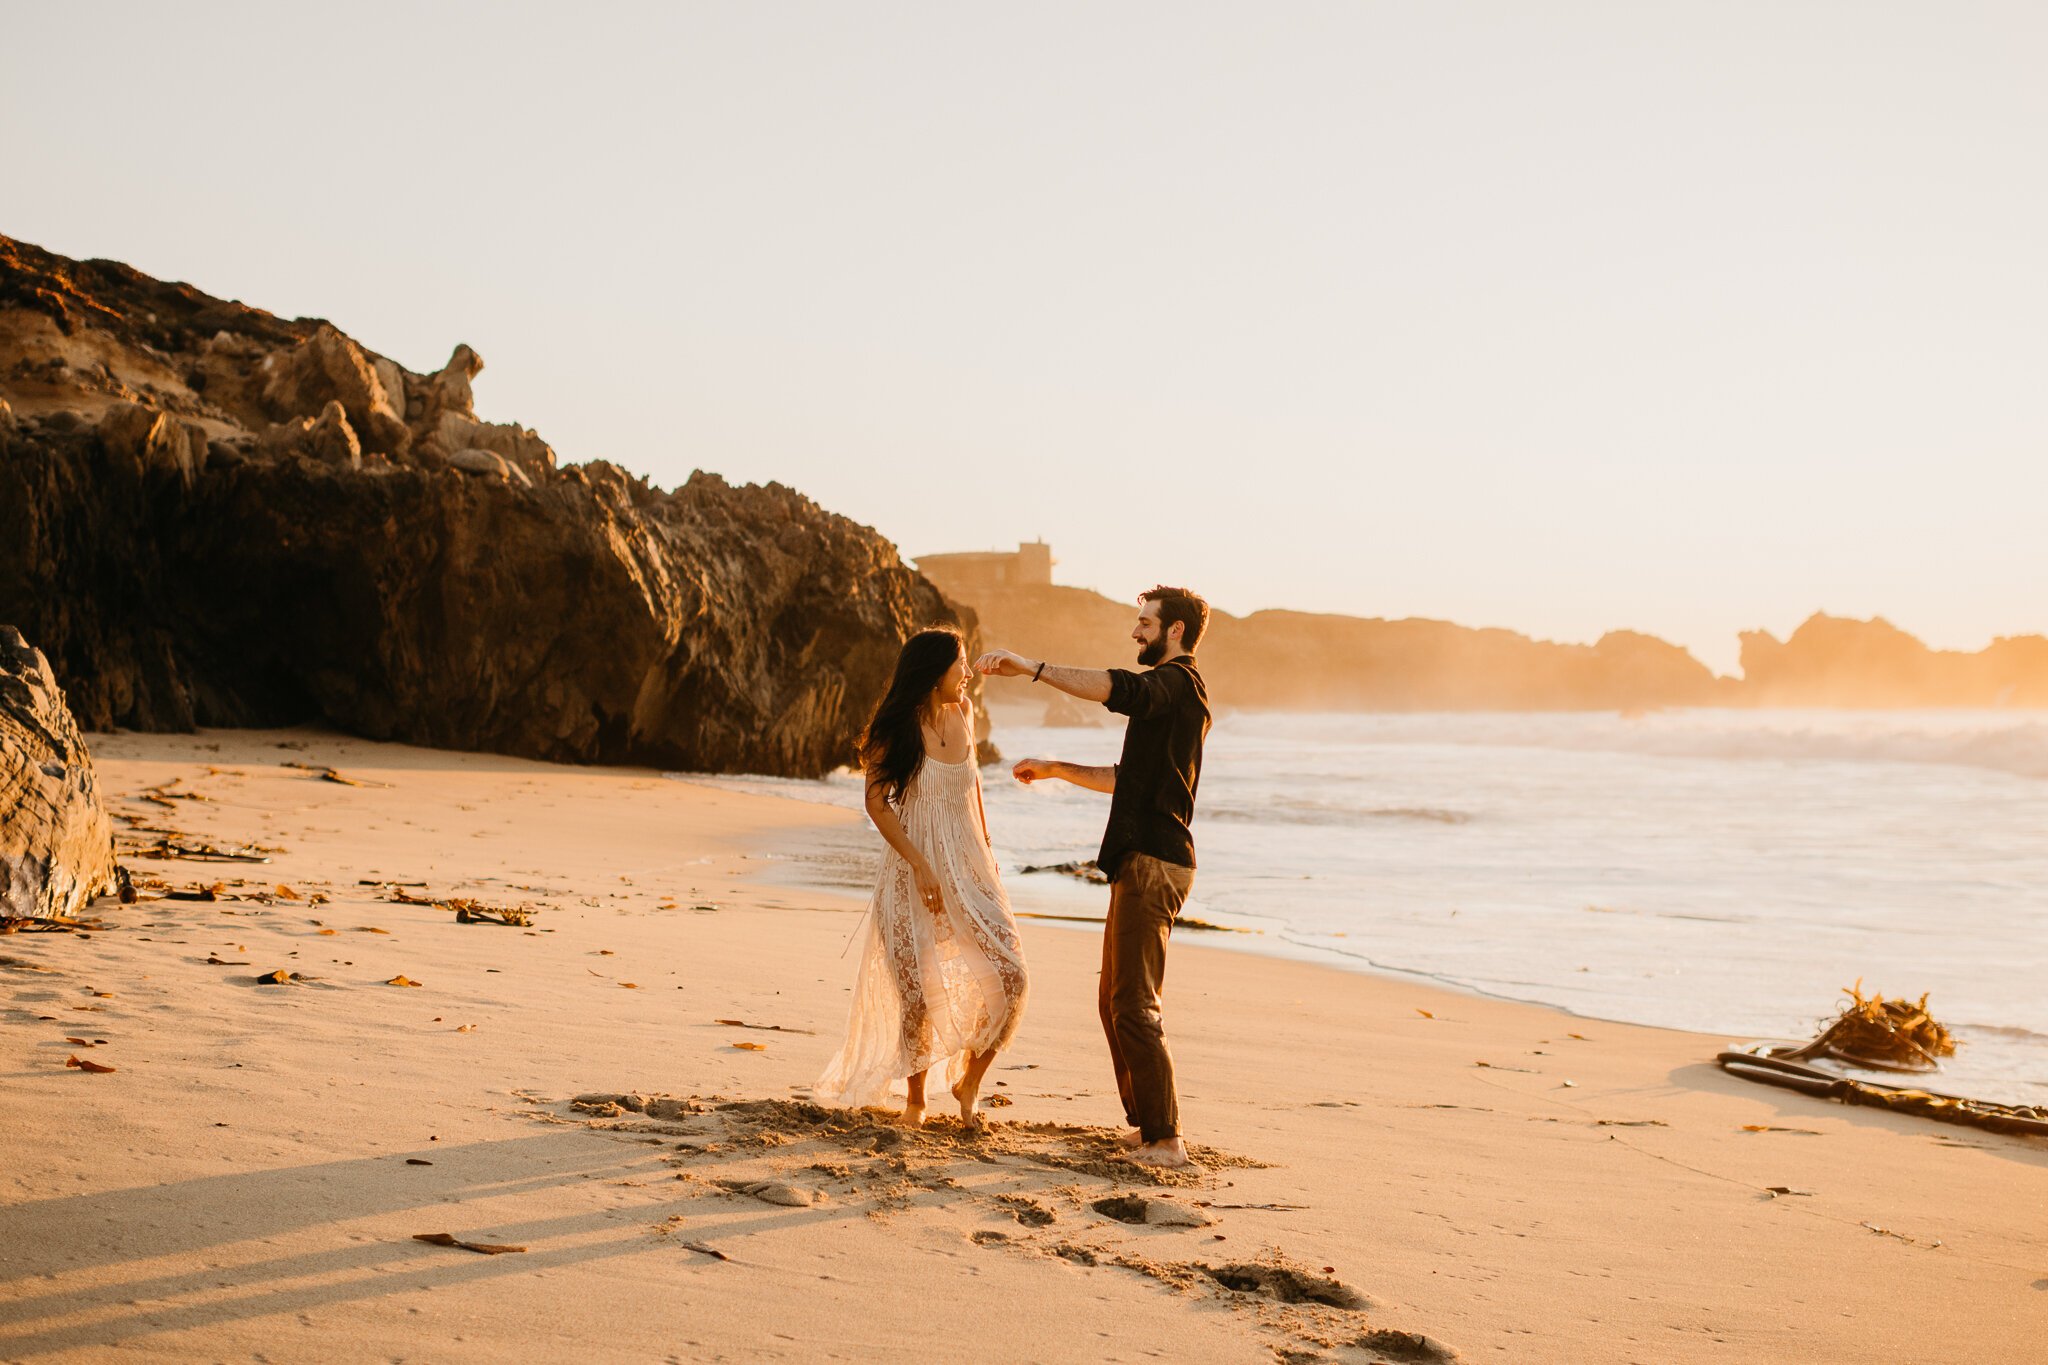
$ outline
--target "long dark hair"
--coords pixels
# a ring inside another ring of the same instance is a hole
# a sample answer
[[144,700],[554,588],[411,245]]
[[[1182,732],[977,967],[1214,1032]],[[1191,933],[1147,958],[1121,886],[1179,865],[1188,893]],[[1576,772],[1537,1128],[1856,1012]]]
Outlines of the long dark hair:
[[965,644],[959,632],[947,627],[932,627],[913,636],[902,646],[888,691],[878,705],[859,741],[859,756],[869,784],[881,786],[889,803],[897,804],[926,757],[920,720],[921,709],[950,667],[964,655]]

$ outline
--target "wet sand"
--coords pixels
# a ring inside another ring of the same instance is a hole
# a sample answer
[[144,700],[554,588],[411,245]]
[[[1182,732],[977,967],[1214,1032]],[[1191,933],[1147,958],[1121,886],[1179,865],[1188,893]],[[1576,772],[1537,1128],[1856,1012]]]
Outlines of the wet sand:
[[[978,1138],[943,1120],[916,1132],[802,1100],[843,1022],[860,899],[768,885],[759,851],[852,814],[662,780],[652,772],[568,768],[290,731],[95,737],[102,787],[139,823],[123,843],[270,847],[270,863],[123,859],[166,892],[217,897],[100,904],[104,932],[0,937],[0,1133],[0,1358],[871,1360],[890,1354],[1013,1361],[2020,1361],[2048,1333],[2048,1144],[1854,1109],[1731,1080],[1710,1066],[1722,1038],[1608,1024],[1383,978],[1175,943],[1168,1008],[1196,1168],[1159,1177],[1113,1159],[1116,1104],[1094,1015],[1094,937],[1025,920],[1034,996],[1017,1045],[990,1074],[999,1127]],[[449,897],[530,911],[530,924],[459,923]],[[437,1234],[518,1251],[492,1255],[415,1239]]]

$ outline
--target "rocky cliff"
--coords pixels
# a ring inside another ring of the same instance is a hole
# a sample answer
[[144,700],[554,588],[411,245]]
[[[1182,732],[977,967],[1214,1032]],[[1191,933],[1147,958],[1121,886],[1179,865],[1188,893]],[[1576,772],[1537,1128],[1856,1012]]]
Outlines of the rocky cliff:
[[564,467],[536,432],[475,417],[471,386],[483,362],[465,345],[438,372],[412,372],[318,320],[286,320],[106,261],[76,262],[0,236],[0,617],[43,650],[85,728],[170,729],[324,722],[369,737],[552,759],[814,776],[850,759],[854,734],[886,684],[899,640],[936,620],[973,627],[880,536],[779,485],[735,487],[702,472],[669,493],[602,461]]

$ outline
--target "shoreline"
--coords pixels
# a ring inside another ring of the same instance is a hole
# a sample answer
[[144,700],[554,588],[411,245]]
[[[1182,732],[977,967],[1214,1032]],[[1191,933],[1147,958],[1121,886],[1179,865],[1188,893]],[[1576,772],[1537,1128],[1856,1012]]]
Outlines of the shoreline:
[[[1419,968],[1406,968],[1241,927],[1177,924],[1172,946],[1176,955],[1189,949],[1243,954],[1349,975],[1399,981],[1456,998],[1473,998],[1553,1013],[1576,1021],[1652,1030],[1707,1042],[1719,1038],[1735,1041],[1735,1034],[1591,1014],[1563,1005],[1506,994],[1441,976]],[[864,894],[828,879],[777,875],[772,867],[757,874],[762,883],[791,893],[850,899],[856,914],[864,907]],[[1099,937],[1103,916],[1059,914],[1017,908],[1019,875],[1007,873],[1004,886],[1011,894],[1014,915],[1066,931]],[[733,790],[720,786],[716,775],[664,773],[662,777],[711,791]],[[843,811],[845,807],[793,797],[763,797],[827,810]],[[1108,887],[1082,882],[1081,886],[1106,905]],[[788,857],[788,851],[778,848],[771,856]],[[1052,872],[1030,876],[1066,876]]]
[[[1804,1033],[1658,1022],[1577,1008],[1569,1004],[1510,993],[1416,967],[1406,967],[1337,948],[1287,937],[1291,926],[1278,917],[1262,916],[1264,927],[1227,924],[1181,926],[1174,938],[1177,952],[1189,948],[1216,949],[1370,978],[1398,980],[1460,998],[1475,998],[1538,1009],[1582,1022],[1650,1029],[1700,1041],[1708,1057],[1725,1047],[1740,1047],[1759,1042],[1800,1043],[1820,1033],[1832,1016],[1817,1015]],[[800,838],[771,844],[762,879],[789,892],[846,898],[857,910],[867,894],[856,883],[873,877],[862,857],[880,847],[862,813],[840,802],[801,794],[760,791],[757,784],[768,782],[812,789],[819,785],[805,780],[663,772],[663,778],[709,791],[744,792],[850,816],[826,826],[834,846],[822,855],[806,852]],[[1108,889],[1065,874],[1042,872],[1026,876],[1007,870],[1004,881],[1016,915],[1077,932],[1099,934]],[[2037,1099],[2018,1093],[2011,1077],[1970,1080],[1966,1074],[1957,1093],[2007,1104],[2039,1104]],[[1912,1083],[1916,1078],[1869,1069],[1844,1073],[1867,1083],[1889,1086]],[[1066,913],[1083,907],[1093,907],[1094,913]],[[1942,1076],[1919,1077],[1939,1086]],[[844,831],[857,828],[861,834],[847,839]],[[1214,913],[1204,906],[1196,911],[1198,917]],[[1201,882],[1198,876],[1196,904],[1200,903]],[[859,878],[845,875],[859,866]]]
[[[240,900],[100,903],[104,933],[10,935],[4,946],[0,1115],[17,1153],[0,1193],[0,1359],[375,1354],[487,1360],[542,1348],[694,1360],[867,1358],[957,1337],[991,1360],[1141,1360],[1166,1342],[1178,1360],[1376,1361],[1419,1334],[1471,1361],[1651,1362],[2005,1357],[2048,1325],[2034,1211],[2048,1192],[2048,1145],[1811,1100],[1719,1074],[1708,1035],[1602,1022],[1419,982],[1182,940],[1167,997],[1189,1133],[1204,1158],[1190,1185],[1158,1185],[1100,1160],[1101,1132],[1118,1117],[1094,1011],[1093,945],[1024,921],[1034,994],[1016,1046],[996,1063],[998,1136],[980,1147],[940,1123],[907,1138],[818,1118],[797,1100],[837,1041],[852,973],[849,896],[773,885],[766,850],[856,814],[666,781],[652,770],[576,768],[378,744],[321,732],[210,731],[196,736],[94,735],[90,741],[112,808],[150,786],[210,798],[142,804],[154,825],[281,848],[270,865],[124,861],[181,889],[217,881]],[[392,892],[532,904],[533,926],[465,925]],[[1101,1210],[1132,1198],[1199,1210],[1209,1225],[1127,1224]],[[527,1252],[486,1257],[411,1240],[439,1231]],[[677,1096],[667,1118],[574,1097]],[[1325,1302],[1285,1302],[1281,1285],[1338,1285]],[[377,786],[340,786],[284,762],[327,765]],[[792,1207],[743,1190],[774,1184],[817,1201]],[[254,984],[273,967],[318,978],[282,988]],[[101,1076],[65,1067],[70,1054],[116,1066]]]

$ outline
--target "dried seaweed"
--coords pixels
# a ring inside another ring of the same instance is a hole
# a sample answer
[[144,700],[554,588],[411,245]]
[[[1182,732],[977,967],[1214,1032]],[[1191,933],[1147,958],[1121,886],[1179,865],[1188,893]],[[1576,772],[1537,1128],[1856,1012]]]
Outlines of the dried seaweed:
[[1797,1061],[1828,1055],[1860,1068],[1921,1073],[1939,1068],[1939,1058],[1954,1054],[1955,1044],[1948,1030],[1927,1013],[1925,992],[1915,1004],[1902,999],[1887,999],[1878,993],[1864,996],[1861,979],[1844,991],[1852,1000],[1816,1039],[1799,1048],[1779,1055]]
[[1789,1058],[1789,1054],[1770,1051],[1726,1050],[1717,1055],[1716,1062],[1726,1071],[1741,1078],[1796,1090],[1810,1095],[2016,1135],[2048,1136],[2048,1108],[2006,1104],[1858,1081]]
[[240,850],[224,850],[209,844],[185,844],[166,838],[161,838],[153,844],[124,851],[131,856],[161,860],[179,859],[185,860],[269,863],[268,851],[252,845]]
[[417,895],[403,888],[408,884],[388,883],[384,899],[399,904],[430,906],[454,912],[457,923],[492,923],[515,927],[530,927],[534,922],[534,912],[526,908],[497,905],[466,897],[439,898],[428,895]]
[[454,910],[457,923],[493,923],[514,927],[527,927],[533,924],[533,912],[524,908],[495,905],[469,898],[456,898],[443,903],[443,908]]
[[309,772],[322,780],[346,786],[389,788],[392,784],[352,778],[341,775],[332,767],[292,761],[287,761],[280,766]]
[[527,1247],[516,1245],[477,1243],[457,1238],[446,1232],[439,1233],[413,1234],[413,1240],[440,1246],[454,1247],[482,1254],[491,1255],[527,1252]]
[[68,932],[103,931],[108,927],[99,920],[88,921],[60,916],[0,916],[0,934],[30,932]]

